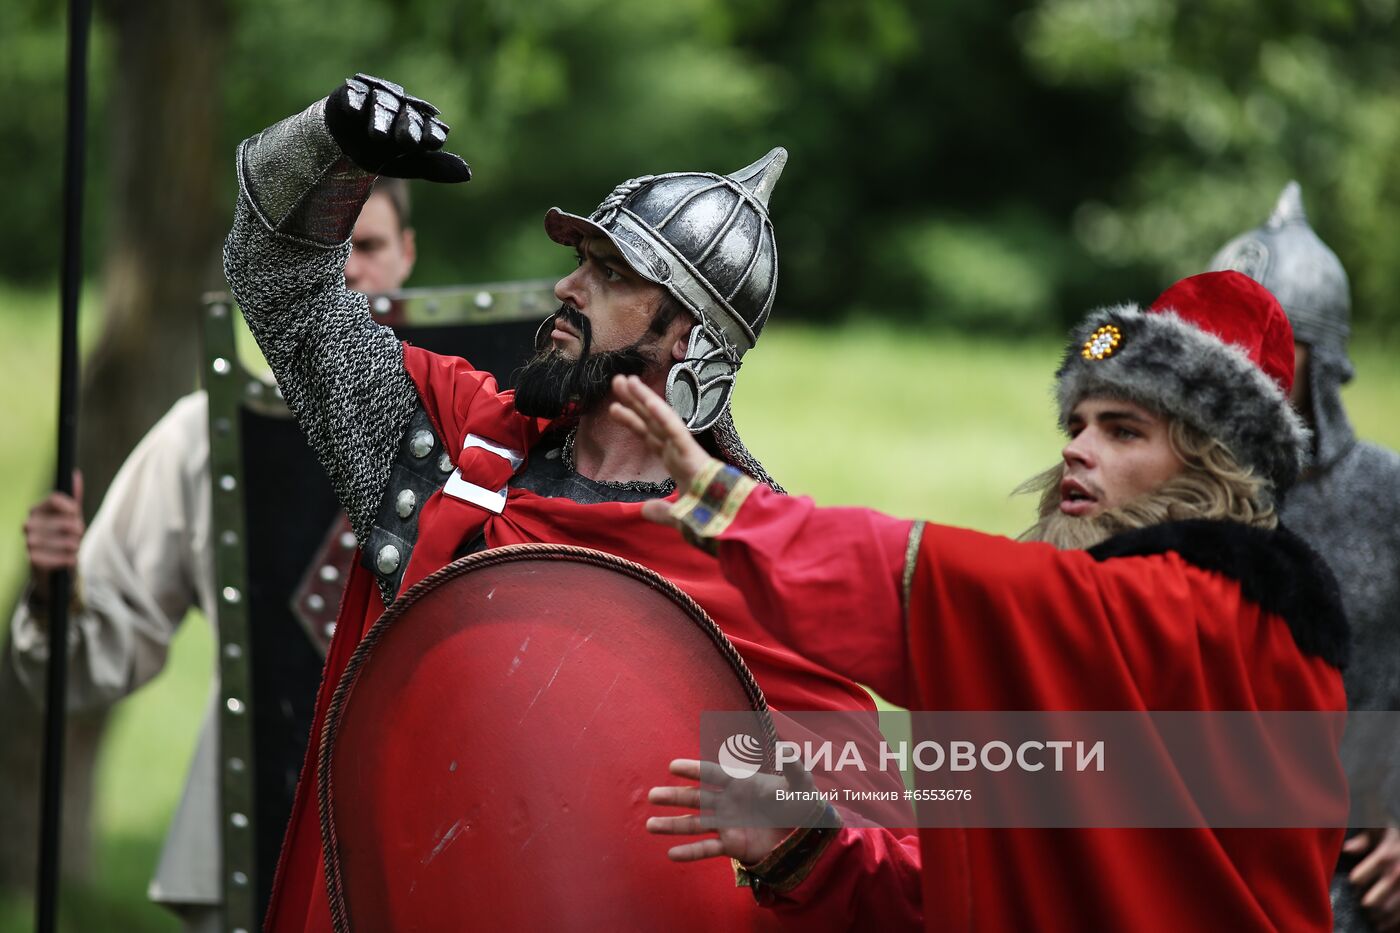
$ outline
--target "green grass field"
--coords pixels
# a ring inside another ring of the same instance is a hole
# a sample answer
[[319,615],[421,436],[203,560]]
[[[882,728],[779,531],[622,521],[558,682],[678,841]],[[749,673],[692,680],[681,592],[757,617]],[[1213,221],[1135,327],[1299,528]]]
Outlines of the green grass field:
[[[1000,533],[1016,533],[1028,523],[1032,503],[1007,495],[1022,479],[1054,462],[1060,443],[1052,422],[1050,379],[1059,344],[1047,338],[1007,344],[857,323],[834,331],[774,325],[744,368],[736,398],[736,420],[750,448],[787,488],[827,504],[860,504]],[[178,929],[171,916],[145,901],[145,888],[181,787],[209,686],[213,655],[209,629],[192,616],[175,640],[167,670],[116,710],[100,766],[96,869],[93,883],[65,888],[64,913],[70,930],[143,931]],[[0,446],[0,530],[0,591],[12,593],[23,572],[23,547],[18,529],[29,506],[44,490],[51,469],[57,335],[53,295],[0,290],[0,326],[9,338],[0,349],[0,366],[11,381],[11,402],[5,418],[9,443]],[[1357,380],[1346,396],[1362,436],[1400,448],[1400,347],[1356,340]],[[23,897],[0,898],[0,931],[29,929],[31,913]]]

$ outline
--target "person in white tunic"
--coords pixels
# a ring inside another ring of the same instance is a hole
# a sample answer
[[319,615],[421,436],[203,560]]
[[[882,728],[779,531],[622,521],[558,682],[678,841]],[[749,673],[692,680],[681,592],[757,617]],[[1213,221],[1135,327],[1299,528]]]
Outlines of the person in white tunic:
[[[24,526],[31,580],[12,620],[12,659],[25,689],[42,701],[48,654],[46,598],[50,571],[76,567],[75,610],[70,619],[69,708],[90,709],[110,705],[147,683],[164,668],[173,636],[190,610],[197,607],[217,632],[211,528],[208,399],[202,390],[181,398],[145,436],[120,468],[91,524],[84,530],[79,503],[81,483],[75,483],[76,498],[54,492],[32,509]],[[187,931],[221,930],[222,889],[220,879],[221,844],[217,779],[217,665],[216,676],[187,781],[147,894],[180,915]],[[399,288],[411,272],[416,256],[413,229],[407,225],[407,186],[400,180],[388,180],[368,199],[352,232],[353,249],[344,269],[349,288],[379,294]]]

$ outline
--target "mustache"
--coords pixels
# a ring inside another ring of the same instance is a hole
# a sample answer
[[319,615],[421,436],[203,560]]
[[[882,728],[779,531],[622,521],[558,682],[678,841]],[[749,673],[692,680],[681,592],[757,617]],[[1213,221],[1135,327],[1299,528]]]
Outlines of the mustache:
[[555,319],[563,321],[586,335],[591,328],[591,323],[588,318],[572,305],[565,301],[555,313]]
[[542,353],[550,347],[549,333],[555,323],[562,321],[580,335],[582,342],[580,358],[587,356],[591,347],[591,321],[576,308],[565,301],[547,320],[548,325],[540,328],[537,335],[535,350]]

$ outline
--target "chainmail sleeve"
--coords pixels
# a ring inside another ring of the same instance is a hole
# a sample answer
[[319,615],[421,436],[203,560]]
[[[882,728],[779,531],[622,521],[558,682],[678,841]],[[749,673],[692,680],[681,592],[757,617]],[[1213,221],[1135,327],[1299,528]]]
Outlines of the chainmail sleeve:
[[241,185],[233,226],[225,243],[224,264],[229,286],[275,375],[289,407],[325,470],[361,541],[367,540],[377,507],[385,493],[397,447],[419,402],[415,387],[404,367],[402,345],[391,330],[372,321],[366,297],[346,288],[343,271],[350,244],[325,247],[270,229],[251,204],[246,188]]

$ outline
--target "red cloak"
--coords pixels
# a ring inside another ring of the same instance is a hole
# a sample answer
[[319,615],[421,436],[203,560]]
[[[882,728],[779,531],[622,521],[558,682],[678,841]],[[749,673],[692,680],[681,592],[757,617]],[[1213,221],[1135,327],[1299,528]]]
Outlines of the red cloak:
[[[1303,651],[1289,622],[1246,597],[1237,578],[1189,563],[1175,550],[1098,561],[1093,555],[931,524],[914,526],[865,509],[819,509],[807,498],[778,496],[758,486],[715,540],[722,571],[748,597],[752,611],[786,644],[910,708],[928,710],[1346,710],[1342,681],[1334,659]],[[1344,831],[1328,829],[922,829],[924,907],[929,930],[1332,930],[1328,890]],[[833,881],[834,860],[818,865],[808,883]],[[863,626],[832,627],[829,619],[857,612]]]

